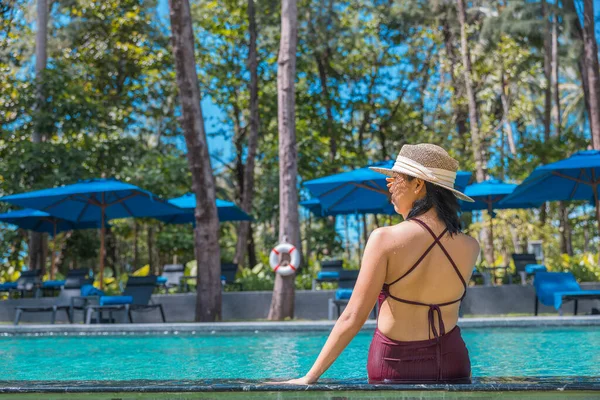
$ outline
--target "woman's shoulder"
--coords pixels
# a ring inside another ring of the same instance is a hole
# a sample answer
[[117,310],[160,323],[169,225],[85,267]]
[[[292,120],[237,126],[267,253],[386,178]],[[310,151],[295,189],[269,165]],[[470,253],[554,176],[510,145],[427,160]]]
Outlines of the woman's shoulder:
[[414,224],[410,224],[405,221],[395,225],[376,228],[369,236],[369,240],[384,248],[396,248],[401,243],[410,241],[419,233],[418,228],[416,230]]
[[467,234],[463,233],[461,233],[459,237],[459,240],[461,240],[461,247],[462,247],[471,252],[473,255],[478,256],[480,252],[480,245],[477,239]]

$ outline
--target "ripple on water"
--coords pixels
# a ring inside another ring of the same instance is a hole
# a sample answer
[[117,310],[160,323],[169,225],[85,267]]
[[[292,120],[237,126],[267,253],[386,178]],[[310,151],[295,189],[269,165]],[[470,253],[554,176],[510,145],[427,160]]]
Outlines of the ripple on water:
[[[326,339],[325,333],[271,332],[253,332],[233,334],[214,333],[205,335],[164,333],[157,335],[104,335],[0,336],[0,357],[3,361],[2,380],[123,380],[146,379],[164,380],[207,379],[251,379],[286,378],[303,375],[309,369]],[[592,327],[582,328],[518,328],[464,329],[463,335],[471,357],[473,373],[475,377],[556,376],[600,376],[600,330]],[[331,379],[366,380],[366,361],[371,334],[363,332],[358,335],[324,376]]]

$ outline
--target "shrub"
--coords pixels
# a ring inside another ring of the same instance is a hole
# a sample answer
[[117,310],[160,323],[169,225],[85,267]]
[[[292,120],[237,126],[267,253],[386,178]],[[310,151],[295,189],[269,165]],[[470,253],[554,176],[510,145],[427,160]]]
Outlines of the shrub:
[[[240,283],[242,286],[244,291],[264,291],[273,290],[275,276],[268,264],[259,263],[252,268],[243,268],[239,271],[236,279],[236,283]],[[226,287],[226,290],[233,290],[233,288]]]
[[591,282],[600,281],[600,267],[598,264],[598,254],[595,254],[587,252],[570,256],[566,254],[561,254],[556,257],[548,258],[546,260],[546,265],[549,271],[560,272],[571,272],[579,282]]

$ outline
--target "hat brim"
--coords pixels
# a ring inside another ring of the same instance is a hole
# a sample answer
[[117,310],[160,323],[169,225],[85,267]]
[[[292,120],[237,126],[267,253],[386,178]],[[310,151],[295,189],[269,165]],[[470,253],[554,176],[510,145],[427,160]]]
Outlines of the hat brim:
[[[473,199],[461,192],[451,187],[439,183],[433,182],[425,178],[421,177],[416,178],[422,179],[436,185],[448,190],[452,192],[455,196],[461,200],[469,202],[475,202]],[[372,170],[390,177],[393,177],[395,172],[396,173],[404,174],[416,177],[415,175],[405,172],[401,172],[393,170],[394,169],[375,167],[368,167]]]

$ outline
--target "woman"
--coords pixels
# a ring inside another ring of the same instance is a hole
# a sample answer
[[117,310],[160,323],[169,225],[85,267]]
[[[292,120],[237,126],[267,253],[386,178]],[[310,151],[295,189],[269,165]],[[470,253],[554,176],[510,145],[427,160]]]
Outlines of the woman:
[[315,382],[331,365],[361,328],[379,298],[379,314],[376,330],[370,347],[367,366],[369,383],[420,382],[469,382],[471,372],[469,356],[457,325],[459,306],[465,295],[468,282],[480,250],[476,240],[462,233],[458,216],[459,205],[456,197],[466,201],[474,201],[453,188],[459,163],[440,147],[430,144],[404,145],[392,169],[371,168],[388,176],[387,184],[395,210],[404,217],[405,222],[394,226],[378,228],[371,234],[365,249],[359,276],[349,303],[335,325],[326,343],[310,371],[302,378],[285,382],[292,384],[310,384]]

